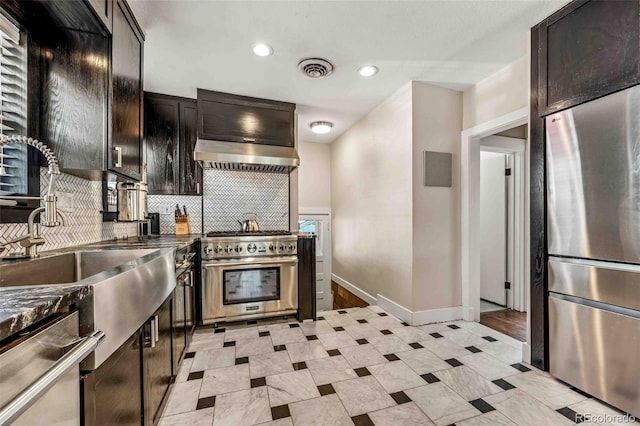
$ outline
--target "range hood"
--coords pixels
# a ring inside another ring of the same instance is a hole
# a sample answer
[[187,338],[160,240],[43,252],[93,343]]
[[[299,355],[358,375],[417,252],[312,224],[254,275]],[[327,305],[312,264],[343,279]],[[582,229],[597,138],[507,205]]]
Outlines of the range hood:
[[294,148],[288,147],[247,143],[224,142],[205,139],[197,139],[194,153],[195,159],[205,169],[215,169],[280,173],[287,174],[292,172],[300,163],[299,156]]

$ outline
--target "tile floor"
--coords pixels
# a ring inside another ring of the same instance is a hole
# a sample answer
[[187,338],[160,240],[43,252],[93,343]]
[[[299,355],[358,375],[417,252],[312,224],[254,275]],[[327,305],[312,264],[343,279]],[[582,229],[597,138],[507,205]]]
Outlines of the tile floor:
[[574,390],[545,373],[521,362],[521,342],[476,323],[460,321],[411,327],[374,306],[323,312],[317,321],[302,322],[270,320],[251,325],[237,325],[220,328],[205,327],[197,330],[171,391],[160,426],[241,425],[459,425],[566,425],[580,420],[579,414],[619,415],[615,410]]

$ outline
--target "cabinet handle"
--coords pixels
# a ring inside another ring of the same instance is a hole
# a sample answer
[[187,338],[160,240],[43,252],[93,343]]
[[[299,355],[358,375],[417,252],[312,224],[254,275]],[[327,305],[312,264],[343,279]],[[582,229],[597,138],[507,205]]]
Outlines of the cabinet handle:
[[189,273],[189,287],[194,287],[194,273],[193,268]]
[[196,192],[199,193],[200,193],[200,183],[196,183]]
[[152,319],[150,322],[150,338],[151,348],[155,348],[156,344],[156,340],[155,335],[156,335],[155,328],[156,322],[155,324],[155,319]]
[[122,167],[122,147],[114,147],[114,148],[116,155],[115,167],[120,168],[118,167]]
[[158,342],[159,340],[159,317],[157,314],[154,318],[155,324],[155,341]]
[[254,138],[243,138],[243,141],[246,143],[255,143],[256,139]]

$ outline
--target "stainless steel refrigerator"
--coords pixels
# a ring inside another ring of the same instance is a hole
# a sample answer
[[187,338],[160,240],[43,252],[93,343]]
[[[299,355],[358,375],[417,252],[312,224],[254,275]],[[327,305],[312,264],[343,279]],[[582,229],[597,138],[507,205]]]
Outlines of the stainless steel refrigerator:
[[640,86],[631,88],[546,117],[547,163],[547,213],[549,268],[549,348],[550,374],[626,412],[640,416]]

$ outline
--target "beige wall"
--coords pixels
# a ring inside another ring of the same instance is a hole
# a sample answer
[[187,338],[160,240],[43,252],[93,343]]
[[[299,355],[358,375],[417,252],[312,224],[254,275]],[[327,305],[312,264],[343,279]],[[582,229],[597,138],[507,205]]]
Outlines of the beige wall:
[[411,238],[412,228],[412,172],[411,167],[412,145],[411,83],[408,83],[368,114],[336,140],[331,146],[331,203],[333,219],[332,236],[333,256],[332,273],[374,296],[381,294],[406,307],[412,306]]
[[467,129],[527,106],[529,101],[528,87],[529,83],[528,56],[527,54],[463,92],[463,129]]
[[[413,82],[413,275],[413,311],[461,306],[460,255],[459,250],[460,206],[459,157],[460,133],[462,129],[462,93],[457,91],[418,82]],[[453,179],[451,188],[434,187],[423,187],[422,151],[431,151],[452,153]]]
[[298,152],[300,159],[300,166],[298,169],[298,188],[299,200],[298,204],[300,208],[312,208],[316,207],[327,208],[331,207],[331,144],[314,143],[301,141],[298,146]]

